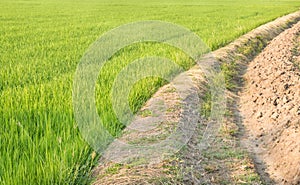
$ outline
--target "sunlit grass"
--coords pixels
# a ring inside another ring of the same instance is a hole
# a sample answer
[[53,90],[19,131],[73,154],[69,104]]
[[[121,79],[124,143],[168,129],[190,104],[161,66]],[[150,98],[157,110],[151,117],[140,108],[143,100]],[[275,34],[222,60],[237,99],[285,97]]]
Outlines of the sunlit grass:
[[[72,89],[74,72],[80,59],[88,47],[103,33],[115,27],[132,21],[149,20],[161,20],[175,23],[186,27],[198,34],[212,50],[225,45],[242,34],[258,26],[279,16],[298,9],[300,2],[290,0],[278,1],[255,0],[221,1],[194,0],[186,1],[173,0],[163,1],[141,2],[133,0],[127,1],[104,1],[88,0],[66,1],[62,2],[57,0],[43,1],[12,1],[2,0],[0,4],[0,184],[88,184],[91,169],[97,160],[88,144],[81,137],[74,119],[72,103]],[[194,64],[185,54],[174,48],[158,44],[145,43],[127,47],[118,53],[100,73],[95,94],[99,114],[108,129],[113,135],[117,135],[123,127],[117,120],[112,109],[110,100],[111,86],[120,70],[135,59],[147,56],[163,56],[171,59],[187,69]],[[133,111],[137,111],[143,104],[165,81],[159,78],[149,78],[136,84],[129,97],[130,105]]]

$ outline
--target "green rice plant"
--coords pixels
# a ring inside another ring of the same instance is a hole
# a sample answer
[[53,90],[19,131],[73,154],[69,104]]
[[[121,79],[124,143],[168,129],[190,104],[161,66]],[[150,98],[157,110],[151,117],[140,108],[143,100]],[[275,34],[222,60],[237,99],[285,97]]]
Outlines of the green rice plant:
[[[149,20],[162,20],[185,26],[200,36],[207,45],[213,50],[225,45],[239,36],[262,24],[299,8],[300,2],[289,0],[270,1],[266,0],[240,0],[236,1],[222,0],[192,0],[184,1],[174,0],[143,2],[135,0],[122,1],[112,0],[68,0],[64,1],[54,0],[32,0],[28,1],[2,0],[0,4],[0,184],[10,185],[21,184],[89,184],[91,180],[91,170],[97,163],[98,156],[81,136],[74,118],[72,103],[72,91],[73,77],[77,66],[81,58],[89,46],[100,36],[107,31],[117,26],[134,21]],[[106,127],[114,136],[118,135],[124,127],[117,119],[112,109],[110,100],[112,83],[120,71],[127,65],[135,59],[148,56],[162,56],[172,59],[186,70],[195,63],[178,49],[155,43],[141,43],[124,48],[113,57],[99,74],[95,97],[97,104],[98,112]],[[129,98],[130,106],[133,112],[137,112],[141,107],[159,87],[167,83],[164,79],[157,78],[146,78],[136,84],[130,93]],[[174,75],[176,70],[169,74]]]

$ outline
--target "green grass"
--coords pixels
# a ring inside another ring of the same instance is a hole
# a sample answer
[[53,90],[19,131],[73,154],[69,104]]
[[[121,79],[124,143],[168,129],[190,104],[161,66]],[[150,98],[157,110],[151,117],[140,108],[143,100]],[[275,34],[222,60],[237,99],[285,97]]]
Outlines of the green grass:
[[[85,184],[90,182],[89,176],[91,169],[96,163],[97,159],[89,146],[81,137],[74,119],[72,103],[72,91],[73,77],[78,63],[86,50],[101,34],[115,27],[132,21],[149,20],[161,20],[176,23],[186,27],[198,34],[209,47],[213,50],[227,44],[235,38],[260,25],[277,17],[288,13],[297,10],[300,5],[300,1],[284,0],[275,1],[259,0],[239,0],[235,1],[227,0],[220,1],[214,0],[191,0],[183,2],[176,0],[142,2],[135,0],[124,1],[92,0],[60,1],[56,0],[24,1],[15,1],[1,0],[0,5],[0,170],[0,184]],[[185,54],[174,48],[157,44],[145,43],[127,47],[114,56],[110,62],[99,75],[96,95],[98,111],[108,130],[114,135],[118,135],[123,127],[117,120],[112,110],[109,98],[111,86],[115,77],[121,69],[135,59],[140,57],[153,55],[171,58],[186,69],[194,64]],[[136,112],[143,104],[158,88],[166,82],[159,78],[150,78],[137,83],[129,98],[131,109]]]

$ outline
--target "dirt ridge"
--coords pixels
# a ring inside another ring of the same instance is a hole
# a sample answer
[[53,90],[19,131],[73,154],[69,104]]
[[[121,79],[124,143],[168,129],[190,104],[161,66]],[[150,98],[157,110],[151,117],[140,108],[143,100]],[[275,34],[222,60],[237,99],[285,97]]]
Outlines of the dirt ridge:
[[[248,154],[243,153],[243,149],[247,149],[247,143],[240,143],[240,139],[242,138],[245,131],[244,125],[242,123],[243,121],[239,113],[239,109],[238,105],[239,101],[239,92],[243,87],[243,75],[249,63],[272,39],[286,29],[291,27],[299,21],[299,11],[289,15],[279,18],[274,21],[261,26],[241,37],[229,45],[214,52],[215,55],[225,67],[237,72],[238,73],[233,74],[229,81],[231,82],[232,87],[229,87],[227,92],[228,98],[228,103],[227,107],[228,113],[225,118],[224,123],[219,133],[223,131],[222,136],[216,135],[216,142],[210,144],[213,146],[209,152],[210,155],[219,152],[242,152],[244,156]],[[242,183],[251,184],[275,184],[270,179],[269,174],[265,173],[264,169],[264,165],[258,165],[259,162],[254,154],[250,150],[250,158],[246,157],[244,159],[240,159],[228,156],[224,159],[219,159],[220,157],[213,158],[214,162],[211,161],[210,156],[203,156],[199,151],[197,156],[192,157],[192,159],[186,158],[185,159],[189,160],[184,168],[188,168],[188,165],[192,165],[201,160],[204,161],[204,165],[200,163],[195,172],[189,174],[185,184],[238,184]],[[256,173],[250,168],[254,168],[252,160],[253,158],[255,163],[255,169],[261,177],[260,179],[250,180],[244,177],[247,175],[251,178],[256,178]],[[192,145],[188,148],[195,148],[197,142],[192,141],[187,145]],[[197,149],[191,149],[186,153],[197,153]],[[224,146],[230,149],[228,150],[222,150]],[[194,177],[198,175],[200,178]],[[229,133],[225,134],[224,131]]]
[[[182,156],[175,159],[170,157],[159,163],[150,164],[146,162],[141,161],[122,164],[115,163],[101,158],[99,162],[99,166],[94,170],[94,175],[97,179],[94,184],[170,184],[178,184],[183,181],[186,184],[197,184],[201,183],[198,179],[203,177],[198,172],[194,173],[190,168],[188,173],[184,170],[190,167],[188,165],[199,163],[199,169],[195,168],[193,169],[203,172],[210,170],[211,174],[206,174],[209,178],[205,179],[205,183],[221,182],[211,178],[215,174],[214,169],[209,169],[209,162],[206,170],[200,162],[202,154],[185,157],[184,151]],[[257,54],[267,45],[270,40],[300,20],[300,11],[298,11],[261,26],[238,39],[224,48],[219,49],[213,53],[219,60],[221,65],[236,63],[235,69],[245,69],[245,67],[253,58]],[[176,101],[185,102],[181,99],[176,99],[177,95],[172,90],[171,84],[161,88],[152,98],[162,97],[164,101],[171,103],[166,107],[171,110],[164,120],[170,124],[163,124],[157,132],[149,133],[151,135],[162,135],[174,127],[174,122],[177,122],[183,111]],[[202,99],[206,88],[206,83],[205,78],[201,77],[202,71],[195,66],[186,73],[194,78],[191,94],[198,93]],[[227,92],[229,99],[228,107],[231,107],[233,114],[238,108],[232,108],[236,103],[235,95],[238,91],[238,85]],[[197,144],[201,138],[195,137],[188,142],[186,152],[198,154],[197,151],[199,148]],[[230,126],[240,130],[240,118],[234,115],[226,118],[229,124],[225,124],[225,127]],[[124,135],[120,138],[134,139],[134,137],[146,138],[150,135],[140,137],[131,132],[127,132],[125,128]],[[153,102],[157,102],[150,99],[142,110],[142,112],[146,110],[157,109]],[[234,75],[233,80],[238,84],[240,82],[239,74]],[[177,172],[181,172],[185,174],[183,178],[177,179]],[[203,134],[202,128],[196,130],[195,135]],[[231,142],[236,142],[236,136],[228,139]],[[184,164],[180,164],[180,160],[185,160]],[[154,115],[147,115],[147,117],[157,117]],[[229,176],[226,180],[233,180]],[[250,160],[249,166],[253,165]],[[139,119],[143,119],[142,115]],[[238,160],[236,163],[242,162]],[[175,173],[173,164],[175,166]]]
[[291,28],[286,30],[272,40],[264,50],[250,63],[244,76],[246,80],[244,89],[241,94],[240,109],[243,116],[243,123],[246,129],[245,142],[251,151],[255,151],[256,160],[258,161],[257,166],[266,172],[275,184],[300,184],[300,135],[299,131],[300,123],[300,71],[293,61],[294,56],[292,51],[294,47],[297,36],[300,32],[300,22],[299,22]]

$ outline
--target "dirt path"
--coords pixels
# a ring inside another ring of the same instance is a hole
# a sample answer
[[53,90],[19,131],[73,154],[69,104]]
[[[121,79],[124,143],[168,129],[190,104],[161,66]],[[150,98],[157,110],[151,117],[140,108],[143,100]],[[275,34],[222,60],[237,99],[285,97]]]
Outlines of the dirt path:
[[245,130],[244,143],[254,155],[258,170],[265,178],[270,177],[266,181],[270,183],[274,182],[277,184],[300,184],[300,72],[297,63],[299,51],[299,44],[298,35],[300,32],[300,22],[291,28],[285,31],[275,38],[270,43],[249,65],[244,76],[246,80],[245,86],[240,96],[240,111],[243,118],[243,123]]
[[[135,130],[129,127],[125,129],[119,140],[123,142],[136,145],[157,143],[164,140],[173,132],[175,127],[192,123],[196,124],[193,134],[183,149],[173,155],[162,156],[155,147],[150,152],[146,150],[142,153],[134,148],[127,148],[117,143],[111,145],[109,156],[114,156],[114,162],[106,159],[105,155],[100,159],[98,167],[94,168],[95,184],[104,184],[265,184],[274,184],[271,179],[278,183],[295,184],[299,183],[299,153],[300,139],[298,131],[299,127],[299,91],[299,70],[291,62],[300,63],[298,52],[300,47],[296,36],[299,31],[300,23],[285,32],[282,32],[300,20],[300,11],[280,18],[248,33],[227,46],[218,50],[213,53],[220,63],[222,70],[226,74],[227,100],[226,112],[223,120],[217,123],[204,115],[199,116],[198,108],[203,105],[209,105],[210,101],[207,95],[207,83],[201,70],[195,66],[186,73],[194,80],[188,88],[183,78],[178,77],[178,84],[184,91],[184,96],[180,96],[174,91],[173,82],[163,87],[148,101],[132,124],[141,129]],[[194,103],[199,97],[199,105],[191,107]],[[258,56],[254,58],[268,44],[265,50]],[[243,79],[244,73],[247,80],[244,86]],[[279,36],[275,40],[269,43],[275,36]],[[275,51],[280,53],[273,55]]]

